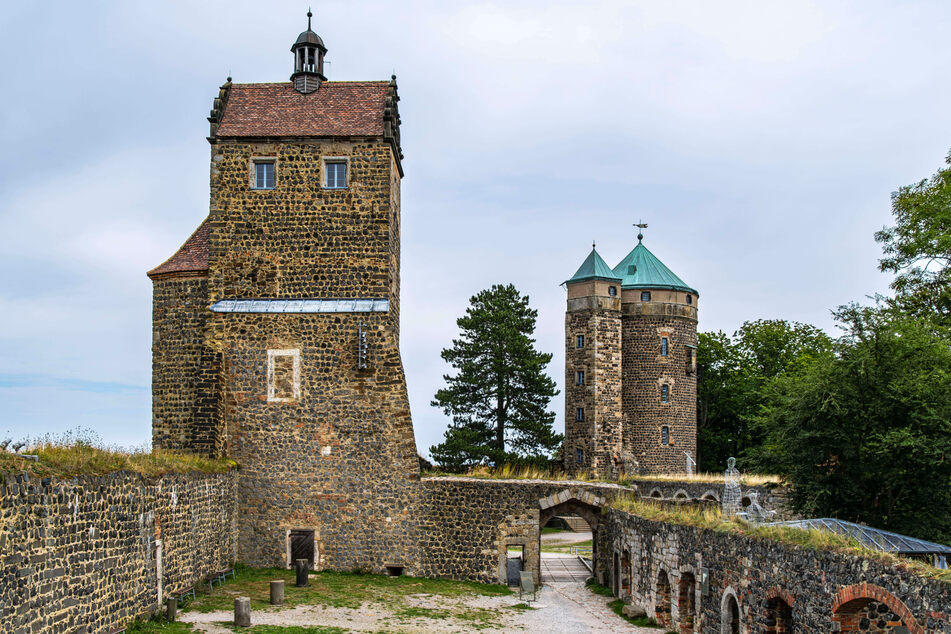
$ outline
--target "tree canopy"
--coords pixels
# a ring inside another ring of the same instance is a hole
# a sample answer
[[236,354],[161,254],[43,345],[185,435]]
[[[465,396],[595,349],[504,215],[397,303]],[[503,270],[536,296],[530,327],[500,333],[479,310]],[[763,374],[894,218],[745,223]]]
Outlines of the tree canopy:
[[533,336],[538,312],[529,306],[529,298],[520,294],[513,284],[493,286],[472,297],[465,315],[457,320],[461,335],[440,356],[456,370],[456,375],[444,375],[446,387],[436,392],[432,405],[443,409],[453,419],[443,442],[430,448],[431,456],[443,467],[456,470],[475,464],[496,464],[529,460],[544,461],[557,449],[564,437],[553,430],[555,414],[547,409],[552,397],[558,394],[555,382],[544,372],[553,355],[536,351]]

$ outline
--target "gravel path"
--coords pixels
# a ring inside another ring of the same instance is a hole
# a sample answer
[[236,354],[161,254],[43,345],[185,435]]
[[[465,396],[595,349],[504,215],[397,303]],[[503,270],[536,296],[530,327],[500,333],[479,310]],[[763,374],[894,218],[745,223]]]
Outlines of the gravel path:
[[[580,581],[545,585],[530,610],[512,609],[519,601],[518,596],[498,597],[477,596],[457,598],[427,595],[407,596],[407,606],[452,612],[483,609],[492,611],[490,627],[478,627],[481,632],[509,632],[516,631],[544,634],[565,634],[582,632],[660,634],[663,630],[633,627],[608,608],[608,598],[593,594]],[[467,632],[476,630],[472,623],[455,617],[436,619],[432,618],[399,616],[382,604],[368,603],[357,609],[310,606],[298,606],[292,609],[257,611],[252,614],[252,624],[291,625],[305,626],[310,625],[336,626],[354,632],[398,631],[403,632]],[[194,624],[196,631],[214,634],[234,634],[230,630],[218,624],[232,620],[233,614],[228,612],[196,613],[188,612],[181,615],[181,621]]]

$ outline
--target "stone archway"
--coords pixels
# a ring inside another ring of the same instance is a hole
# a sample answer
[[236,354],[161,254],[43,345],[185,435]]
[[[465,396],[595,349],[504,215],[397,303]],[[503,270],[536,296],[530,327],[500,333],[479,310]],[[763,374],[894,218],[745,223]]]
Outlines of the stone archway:
[[[541,528],[545,526],[549,520],[558,515],[576,515],[587,523],[592,533],[592,562],[597,562],[597,535],[602,509],[606,502],[606,498],[579,487],[571,487],[538,500],[539,512],[538,528],[539,540],[538,550],[539,556],[539,569],[543,571],[541,581],[545,580],[544,566],[542,564],[541,543]],[[561,580],[583,581],[589,574],[588,570],[581,561],[576,558],[570,563],[578,569],[569,571],[567,577],[557,576]],[[618,575],[612,570],[604,571],[612,576],[612,587]],[[546,565],[557,563],[560,567],[563,562],[556,562],[546,559]],[[558,556],[553,554],[549,558]]]
[[874,584],[862,583],[842,588],[834,597],[832,606],[833,613],[832,618],[833,623],[837,623],[841,632],[860,632],[864,620],[876,625],[876,631],[891,632],[902,626],[911,634],[924,634],[925,630],[920,626],[908,607],[899,599],[883,588]]

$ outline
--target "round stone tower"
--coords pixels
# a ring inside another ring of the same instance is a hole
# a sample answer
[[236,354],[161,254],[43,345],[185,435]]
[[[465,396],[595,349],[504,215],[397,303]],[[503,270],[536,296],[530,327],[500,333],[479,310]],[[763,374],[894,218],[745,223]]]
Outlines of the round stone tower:
[[629,473],[684,473],[696,455],[696,364],[698,292],[686,284],[645,247],[639,233],[637,245],[612,271],[621,280],[622,420],[623,469]]

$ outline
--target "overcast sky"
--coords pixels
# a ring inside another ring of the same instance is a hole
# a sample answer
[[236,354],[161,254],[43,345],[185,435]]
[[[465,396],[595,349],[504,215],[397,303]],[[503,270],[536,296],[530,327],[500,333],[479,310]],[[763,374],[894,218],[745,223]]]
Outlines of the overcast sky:
[[[649,222],[644,244],[700,294],[700,330],[735,331],[746,319],[779,318],[808,322],[834,332],[829,309],[886,290],[890,279],[875,268],[880,252],[872,233],[890,221],[890,191],[934,173],[951,147],[951,2],[555,2],[404,2],[336,2],[315,3],[314,27],[327,44],[330,80],[367,80],[398,75],[405,175],[402,193],[402,347],[418,447],[424,452],[441,439],[448,420],[428,404],[447,370],[438,352],[449,343],[470,296],[493,283],[514,283],[538,310],[538,348],[555,354],[548,371],[562,384],[565,293],[559,284],[574,273],[596,239],[599,251],[612,267],[636,244],[633,222]],[[229,72],[236,82],[286,81],[293,67],[289,47],[306,24],[305,2],[153,2],[24,2],[5,5],[0,22],[0,140],[0,433],[19,437],[88,426],[108,442],[137,446],[150,440],[151,285],[144,273],[171,255],[208,213],[208,110]],[[562,429],[563,397],[552,401]]]

